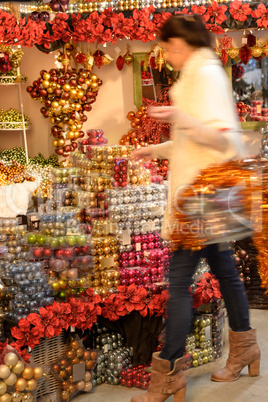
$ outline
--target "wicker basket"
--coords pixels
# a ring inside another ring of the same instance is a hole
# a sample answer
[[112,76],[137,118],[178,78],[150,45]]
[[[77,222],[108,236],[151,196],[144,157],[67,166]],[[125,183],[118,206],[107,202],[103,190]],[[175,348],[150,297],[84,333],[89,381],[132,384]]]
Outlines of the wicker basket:
[[[67,349],[66,339],[66,335],[63,331],[61,334],[56,337],[51,338],[50,340],[47,338],[42,338],[39,345],[34,348],[32,354],[31,363],[45,367],[50,369],[53,364],[64,356],[64,354]],[[52,374],[50,371],[47,375],[41,383],[40,383],[35,396],[35,400],[39,402],[57,402],[60,400],[59,393],[59,383]]]

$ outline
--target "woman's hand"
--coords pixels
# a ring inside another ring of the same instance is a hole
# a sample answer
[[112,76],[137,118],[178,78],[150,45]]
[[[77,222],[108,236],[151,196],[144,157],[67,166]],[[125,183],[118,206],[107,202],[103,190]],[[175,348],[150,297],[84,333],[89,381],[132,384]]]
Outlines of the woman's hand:
[[142,147],[142,148],[134,150],[131,154],[131,159],[135,161],[137,161],[142,160],[143,164],[145,162],[147,162],[154,158],[153,157],[152,148],[150,147]]
[[159,121],[164,122],[171,122],[175,121],[178,113],[178,109],[176,107],[170,106],[152,106],[148,107],[148,112],[149,116]]

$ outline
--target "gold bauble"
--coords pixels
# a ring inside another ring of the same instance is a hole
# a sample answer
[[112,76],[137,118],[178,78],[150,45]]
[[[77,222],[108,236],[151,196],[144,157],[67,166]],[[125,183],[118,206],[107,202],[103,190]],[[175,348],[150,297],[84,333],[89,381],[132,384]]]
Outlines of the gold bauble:
[[233,59],[239,55],[239,49],[237,48],[232,48],[227,50],[227,54],[232,58],[233,58]]
[[27,381],[23,378],[19,378],[15,384],[15,387],[16,391],[20,391],[20,392],[25,390],[27,386]]
[[12,402],[21,402],[22,400],[22,396],[20,392],[16,392],[12,394]]
[[8,378],[4,379],[5,384],[9,386],[11,386],[15,384],[17,380],[17,377],[15,373],[11,373]]
[[93,82],[98,80],[98,79],[97,75],[93,74],[92,75],[91,73],[90,78]]
[[37,387],[37,383],[36,379],[33,378],[29,380],[27,384],[27,390],[32,391],[36,389]]
[[4,364],[1,364],[0,367],[0,377],[1,379],[5,379],[9,377],[10,374],[10,370],[8,366]]
[[33,368],[31,367],[25,367],[25,368],[22,373],[23,374],[21,374],[24,379],[28,380],[32,378],[33,376]]
[[57,109],[59,107],[59,103],[57,101],[53,101],[51,104],[51,106],[52,108]]
[[0,396],[0,402],[10,402],[12,401],[11,397],[12,399],[11,395],[10,395],[6,393]]
[[252,56],[255,57],[260,57],[262,54],[262,48],[258,46],[253,46],[255,47],[251,48],[252,52]]
[[43,89],[44,88],[48,88],[50,86],[50,82],[45,80],[42,82]]
[[44,371],[42,367],[35,367],[33,370],[33,376],[35,379],[39,379],[43,377],[44,373]]
[[49,73],[44,73],[42,77],[43,77],[44,80],[50,80],[51,77]]
[[128,65],[134,61],[134,58],[128,51],[123,57],[124,60],[127,65]]
[[0,381],[0,395],[6,394],[5,393],[7,389],[7,385],[2,381]]
[[9,366],[15,366],[18,362],[19,361],[18,357],[15,353],[11,352],[10,352],[5,355],[4,360],[5,364]]
[[26,393],[28,394],[24,394],[22,397],[22,401],[33,402],[34,398],[33,400],[33,395],[30,393]]

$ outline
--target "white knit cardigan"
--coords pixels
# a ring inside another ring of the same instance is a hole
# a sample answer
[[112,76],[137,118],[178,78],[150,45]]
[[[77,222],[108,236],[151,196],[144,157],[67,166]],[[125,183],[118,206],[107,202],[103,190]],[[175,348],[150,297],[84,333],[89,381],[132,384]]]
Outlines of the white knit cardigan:
[[214,143],[201,144],[194,141],[194,137],[198,138],[199,132],[191,133],[191,138],[187,137],[187,130],[181,130],[175,123],[172,127],[172,133],[171,140],[161,144],[152,146],[154,158],[169,158],[170,176],[168,202],[162,228],[162,237],[169,239],[170,222],[170,207],[172,202],[182,188],[192,182],[201,169],[246,155],[245,147],[242,142],[240,128],[233,102],[230,82],[218,58],[210,48],[200,48],[194,52],[186,62],[180,74],[180,78],[173,86],[170,91],[171,99],[173,105],[205,126],[229,130],[227,131],[218,131],[218,135],[224,135],[228,141],[228,147],[223,153],[212,148],[217,142],[217,136]]

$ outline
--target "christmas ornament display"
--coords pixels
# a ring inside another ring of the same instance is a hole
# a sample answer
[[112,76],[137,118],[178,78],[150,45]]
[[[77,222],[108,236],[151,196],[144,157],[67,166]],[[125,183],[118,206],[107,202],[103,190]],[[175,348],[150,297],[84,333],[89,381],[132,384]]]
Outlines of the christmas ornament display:
[[27,82],[27,77],[20,74],[19,68],[21,60],[23,53],[21,49],[17,46],[13,47],[2,44],[0,46],[0,84],[9,84],[21,82]]
[[39,366],[30,367],[21,358],[17,351],[9,346],[7,346],[3,351],[0,358],[0,394],[3,401],[27,401],[34,402],[34,393],[38,385],[37,381],[43,377],[44,373],[44,369]]
[[127,368],[126,370],[122,370],[121,374],[121,378],[120,385],[125,386],[129,388],[133,387],[140,388],[144,390],[148,388],[150,384],[151,373],[146,370],[151,366],[137,365],[139,366],[135,366]]
[[126,346],[125,342],[120,333],[110,331],[105,327],[95,324],[93,330],[93,341],[96,349],[100,351],[94,371],[94,377],[93,384],[98,385],[105,383],[116,385],[120,385],[121,375],[122,371],[127,369],[128,367],[132,366],[131,361],[131,349]]
[[28,115],[24,114],[24,118],[21,113],[15,109],[11,108],[9,110],[5,111],[2,109],[0,109],[0,129],[3,130],[17,129],[17,130],[21,129],[22,131],[25,126],[26,129],[29,128],[30,123],[30,119]]
[[53,364],[52,369],[54,375],[60,382],[61,391],[60,392],[61,401],[68,401],[74,397],[78,392],[91,392],[93,387],[92,378],[92,372],[99,354],[94,350],[86,350],[81,341],[78,337],[73,337],[70,341],[64,357]]
[[45,105],[40,109],[43,116],[50,119],[50,121],[53,125],[51,132],[54,138],[52,142],[57,154],[66,158],[72,152],[77,148],[77,139],[83,136],[82,128],[83,124],[87,119],[85,113],[92,109],[92,105],[96,100],[99,88],[103,82],[97,76],[87,69],[72,70],[68,69],[69,60],[68,56],[65,52],[61,59],[66,68],[62,69],[52,69],[48,71],[42,70],[38,79],[33,82],[32,86],[28,86],[27,90],[33,99],[38,99]]
[[26,318],[31,313],[39,311],[39,307],[43,307],[52,304],[54,300],[54,293],[51,287],[48,283],[43,269],[43,264],[40,262],[28,262],[27,261],[14,263],[4,264],[0,264],[1,276],[5,284],[6,284],[9,304],[7,317],[14,320],[18,321],[22,318]]
[[35,181],[35,177],[31,176],[25,172],[25,166],[23,165],[18,165],[17,163],[13,163],[12,165],[7,166],[3,163],[0,162],[0,186],[6,185],[10,185],[18,183],[22,183],[25,181]]
[[159,122],[152,118],[148,116],[147,111],[148,106],[170,106],[170,101],[168,95],[169,87],[168,87],[158,93],[156,101],[146,100],[144,98],[144,104],[140,106],[137,112],[131,111],[127,113],[127,118],[130,122],[131,128],[121,139],[120,142],[121,145],[147,146],[147,144],[157,144],[165,141],[170,138],[170,123],[165,123]]
[[0,245],[6,250],[0,254],[0,260],[2,259],[6,262],[10,262],[23,261],[27,258],[28,254],[28,249],[27,245],[24,240],[24,234],[27,228],[23,225],[19,225],[19,218],[0,218]]

